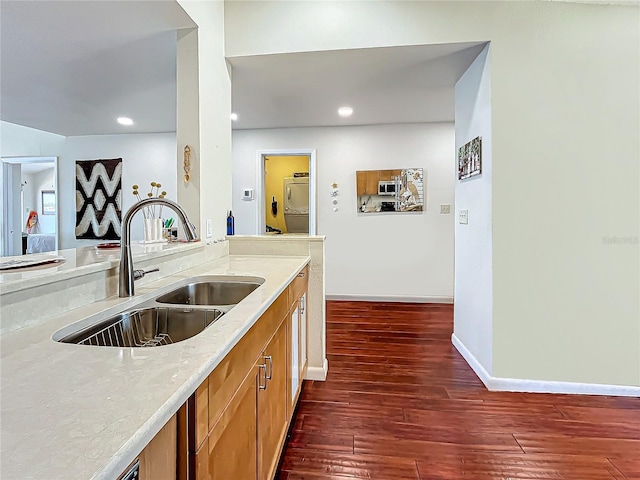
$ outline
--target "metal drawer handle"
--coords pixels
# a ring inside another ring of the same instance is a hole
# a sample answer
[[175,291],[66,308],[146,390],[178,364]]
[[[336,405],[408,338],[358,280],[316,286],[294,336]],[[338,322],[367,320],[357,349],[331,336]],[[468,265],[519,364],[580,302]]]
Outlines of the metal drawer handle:
[[[266,390],[267,386],[266,369],[266,364],[261,364],[263,365],[259,365],[258,379],[259,389],[262,390]],[[264,370],[265,375],[264,378],[265,378],[264,385],[262,383],[262,377],[260,374],[260,370]]]
[[305,272],[301,272],[296,276],[300,277],[304,277],[305,276]]
[[264,356],[265,361],[267,362],[266,365],[269,368],[265,368],[265,377],[268,381],[272,379],[273,369],[273,363],[272,356]]

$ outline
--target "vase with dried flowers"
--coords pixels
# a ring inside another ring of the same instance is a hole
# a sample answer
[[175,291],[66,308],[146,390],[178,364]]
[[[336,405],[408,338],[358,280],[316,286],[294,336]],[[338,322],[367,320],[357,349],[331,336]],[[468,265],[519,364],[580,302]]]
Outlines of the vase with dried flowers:
[[[145,242],[158,242],[163,240],[162,233],[163,228],[162,213],[162,205],[151,205],[143,208],[142,209],[144,220],[144,238]],[[160,190],[162,186],[160,183],[154,182],[150,182],[151,187],[150,191],[147,195],[148,198],[164,198],[168,192]],[[137,197],[138,201],[142,200],[138,185],[133,185],[133,195]]]

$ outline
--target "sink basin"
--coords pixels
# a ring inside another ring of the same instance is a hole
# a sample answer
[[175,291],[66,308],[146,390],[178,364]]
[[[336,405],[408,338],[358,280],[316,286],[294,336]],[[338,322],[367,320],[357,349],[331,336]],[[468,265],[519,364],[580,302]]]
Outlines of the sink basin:
[[215,309],[189,309],[152,307],[126,311],[60,339],[59,342],[98,346],[133,347],[147,347],[165,345],[185,340],[198,334],[222,316],[222,312]]
[[70,326],[53,335],[53,339],[60,342],[95,346],[144,347],[165,345],[182,341],[196,335],[213,323],[266,281],[259,277],[230,275],[205,275],[182,280],[170,291],[121,313],[109,317],[68,334]]
[[204,278],[194,279],[188,283],[156,298],[156,302],[163,304],[196,305],[223,306],[234,305],[238,303],[259,287],[265,280],[257,277],[219,277],[211,276]]

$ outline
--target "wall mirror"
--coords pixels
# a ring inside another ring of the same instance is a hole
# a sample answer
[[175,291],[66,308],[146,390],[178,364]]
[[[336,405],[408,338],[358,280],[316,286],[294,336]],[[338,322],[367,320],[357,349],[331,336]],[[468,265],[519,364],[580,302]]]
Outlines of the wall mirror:
[[424,208],[424,191],[423,168],[409,168],[407,169],[356,171],[357,203],[357,212],[362,213],[401,212],[421,212]]

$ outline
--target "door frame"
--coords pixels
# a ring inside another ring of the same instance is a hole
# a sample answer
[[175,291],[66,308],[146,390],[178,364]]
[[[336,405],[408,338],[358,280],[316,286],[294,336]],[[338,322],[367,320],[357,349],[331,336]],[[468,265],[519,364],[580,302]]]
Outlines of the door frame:
[[316,235],[317,222],[316,201],[317,190],[316,185],[317,172],[316,171],[316,149],[304,149],[280,149],[258,150],[256,156],[257,171],[256,186],[256,231],[258,235],[264,235],[266,232],[266,224],[265,171],[265,157],[272,156],[309,156],[309,236]]
[[0,221],[0,234],[2,242],[0,242],[0,256],[8,256],[7,252],[10,246],[13,246],[10,230],[13,219],[13,215],[10,210],[11,194],[9,190],[10,184],[7,174],[9,164],[48,163],[52,163],[54,170],[53,177],[54,189],[56,193],[56,211],[54,221],[55,230],[54,234],[56,252],[59,248],[59,232],[60,204],[59,200],[60,194],[58,187],[58,175],[59,157],[55,156],[9,156],[0,158],[1,167],[2,171],[0,183],[2,184],[2,195],[0,195],[0,210],[2,213],[2,218]]

